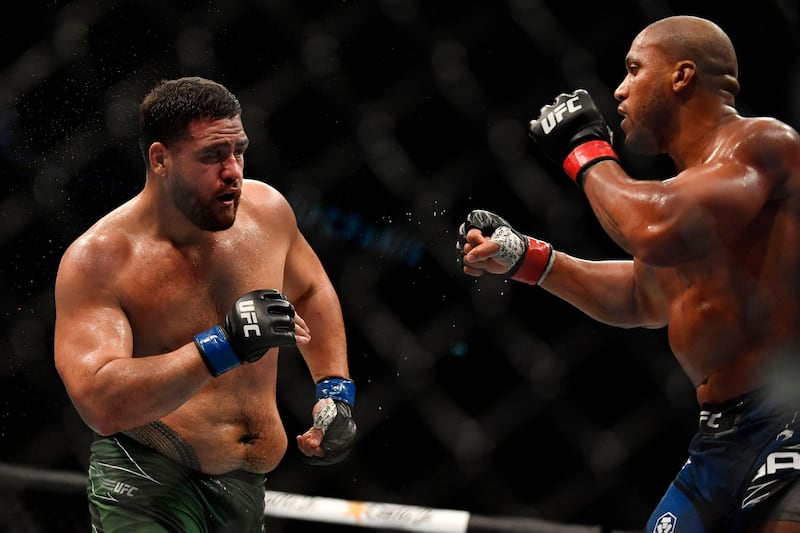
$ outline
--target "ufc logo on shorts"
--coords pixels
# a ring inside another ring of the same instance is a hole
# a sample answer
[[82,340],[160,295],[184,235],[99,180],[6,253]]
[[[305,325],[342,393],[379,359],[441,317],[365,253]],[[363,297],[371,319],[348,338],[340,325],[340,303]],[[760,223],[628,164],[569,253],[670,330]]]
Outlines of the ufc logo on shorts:
[[113,492],[120,494],[124,494],[129,496],[133,496],[133,493],[138,490],[138,488],[127,483],[117,482],[114,487]]
[[713,412],[706,410],[701,410],[699,418],[699,430],[702,434],[709,435],[722,435],[736,430],[738,426],[739,417],[735,411],[728,410],[717,412]]
[[720,427],[718,422],[722,415],[721,413],[712,413],[706,410],[702,410],[700,414],[700,424],[715,429]]
[[541,122],[542,127],[545,134],[549,134],[563,118],[566,113],[573,113],[583,108],[578,102],[579,96],[575,96],[556,106],[554,110],[547,114]]
[[245,300],[237,303],[237,309],[245,325],[243,327],[243,332],[245,337],[250,337],[252,332],[256,336],[261,336],[261,331],[257,321],[255,310],[255,304],[254,300]]

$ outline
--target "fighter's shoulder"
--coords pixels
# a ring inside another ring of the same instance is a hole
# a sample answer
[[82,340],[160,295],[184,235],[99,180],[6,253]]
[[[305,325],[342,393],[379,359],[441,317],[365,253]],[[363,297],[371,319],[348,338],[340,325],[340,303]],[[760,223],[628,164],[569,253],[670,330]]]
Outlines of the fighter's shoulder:
[[293,212],[288,200],[277,188],[263,181],[255,179],[249,178],[243,181],[242,190],[242,196],[243,200],[253,206],[256,212],[277,215],[282,217],[289,216],[293,216]]
[[797,168],[800,164],[800,134],[792,127],[784,122],[772,117],[748,117],[740,120],[728,129],[728,138],[736,157],[743,163],[775,171],[783,167]]
[[125,209],[120,207],[107,214],[94,223],[73,241],[67,248],[62,256],[58,272],[72,271],[76,273],[82,272],[88,276],[114,271],[128,261],[133,244],[133,240],[126,228],[125,219]]
[[783,145],[800,145],[800,135],[797,130],[788,124],[776,118],[764,116],[765,117],[751,117],[743,118],[739,124],[735,126],[736,136],[750,144],[773,143],[778,146]]

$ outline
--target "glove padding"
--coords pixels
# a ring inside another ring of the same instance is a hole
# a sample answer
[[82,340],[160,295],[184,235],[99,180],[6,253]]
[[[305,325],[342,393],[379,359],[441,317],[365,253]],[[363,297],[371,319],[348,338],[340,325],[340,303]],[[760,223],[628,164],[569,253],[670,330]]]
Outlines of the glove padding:
[[314,418],[313,427],[321,430],[324,436],[319,446],[326,452],[323,457],[313,456],[309,457],[303,456],[305,461],[311,465],[332,465],[340,462],[346,458],[352,450],[357,432],[357,428],[352,416],[351,406],[343,401],[329,398],[323,400],[329,403],[319,411]]
[[475,228],[501,247],[494,258],[497,262],[509,265],[505,275],[515,280],[535,285],[541,282],[548,272],[553,260],[553,250],[550,244],[525,235],[516,230],[504,219],[498,215],[489,211],[477,209],[470,212],[459,228],[460,239],[455,245],[460,251],[460,263],[464,261],[464,247],[469,230]]
[[340,462],[348,456],[354,444],[357,428],[352,416],[352,407],[355,401],[355,383],[350,379],[331,377],[319,381],[316,385],[316,395],[318,402],[326,402],[326,405],[314,415],[313,427],[320,430],[323,436],[320,446],[325,452],[324,457],[312,456],[304,456],[305,461],[312,465],[332,465]]
[[463,264],[464,252],[464,244],[466,244],[466,236],[470,229],[476,228],[484,235],[501,246],[495,257],[498,262],[509,265],[506,275],[510,277],[514,275],[521,265],[528,248],[528,241],[526,237],[512,227],[505,219],[491,212],[478,209],[470,212],[459,228],[459,240],[456,245],[460,252],[460,259]]
[[283,346],[293,346],[297,343],[294,334],[295,307],[278,290],[267,289],[252,291],[239,298],[226,316],[223,324],[215,326],[194,336],[195,344],[211,374],[216,377],[243,363],[251,363],[257,361],[271,348]]
[[553,103],[542,107],[538,118],[529,122],[529,134],[545,156],[561,166],[573,181],[581,187],[585,171],[595,163],[605,160],[619,160],[612,147],[613,133],[588,92],[582,88],[570,93],[563,93],[557,96]]

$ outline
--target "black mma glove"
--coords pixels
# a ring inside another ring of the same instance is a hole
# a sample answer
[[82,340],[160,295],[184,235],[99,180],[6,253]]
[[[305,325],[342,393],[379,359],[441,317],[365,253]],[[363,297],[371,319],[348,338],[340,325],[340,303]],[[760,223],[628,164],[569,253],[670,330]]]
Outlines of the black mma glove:
[[459,229],[460,240],[455,244],[460,251],[460,259],[463,264],[464,253],[463,249],[466,242],[466,236],[470,229],[477,228],[485,236],[500,245],[500,249],[495,257],[498,262],[508,264],[509,268],[505,275],[515,280],[535,285],[541,282],[547,274],[552,264],[554,254],[552,246],[548,243],[522,234],[516,230],[503,218],[491,212],[484,210],[474,210],[469,213]]
[[328,400],[328,404],[314,416],[313,427],[322,430],[323,438],[320,446],[325,452],[324,457],[303,457],[307,463],[313,465],[332,465],[340,462],[348,456],[354,444],[357,428],[352,416],[352,408],[354,404],[356,389],[355,383],[350,379],[331,377],[319,381],[316,385],[316,397],[318,401],[324,399]]
[[295,308],[279,291],[268,289],[251,291],[238,299],[226,316],[223,324],[215,326],[194,336],[195,344],[211,374],[216,377],[243,363],[255,362],[261,358],[267,350],[274,347],[295,345],[294,326]]
[[571,93],[561,93],[552,104],[542,107],[538,118],[529,122],[529,133],[544,155],[559,165],[576,184],[582,188],[584,175],[587,169],[596,163],[605,160],[620,161],[612,146],[612,132],[587,90],[579,89]]

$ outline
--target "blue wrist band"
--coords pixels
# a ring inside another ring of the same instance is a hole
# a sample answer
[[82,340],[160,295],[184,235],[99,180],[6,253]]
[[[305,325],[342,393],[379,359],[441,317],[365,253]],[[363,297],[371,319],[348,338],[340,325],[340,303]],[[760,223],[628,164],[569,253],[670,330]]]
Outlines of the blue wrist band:
[[215,326],[194,336],[194,342],[199,352],[212,375],[216,377],[228,371],[237,366],[241,363],[230,345],[224,332],[219,326]]
[[352,380],[341,378],[327,378],[320,381],[316,384],[316,396],[317,400],[325,398],[329,398],[345,402],[350,406],[354,406],[356,390],[355,384]]

